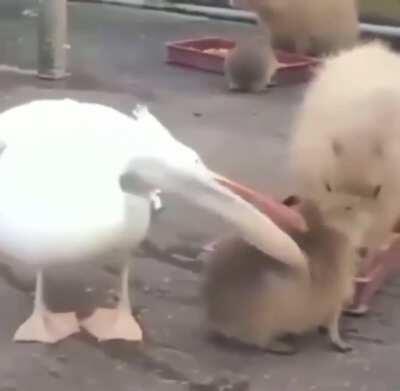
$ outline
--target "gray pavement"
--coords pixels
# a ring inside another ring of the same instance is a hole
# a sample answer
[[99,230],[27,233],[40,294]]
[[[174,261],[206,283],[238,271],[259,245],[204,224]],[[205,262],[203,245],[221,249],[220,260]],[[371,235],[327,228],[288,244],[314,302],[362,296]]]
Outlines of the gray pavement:
[[[203,329],[201,303],[197,295],[202,275],[196,264],[179,264],[164,251],[176,244],[186,247],[196,246],[226,231],[221,221],[172,197],[165,197],[167,208],[154,224],[150,239],[162,250],[157,254],[137,257],[134,278],[135,307],[146,332],[145,342],[140,346],[128,343],[97,343],[85,335],[71,338],[55,346],[12,343],[12,336],[15,329],[31,311],[32,272],[19,265],[11,265],[4,259],[0,266],[0,391],[51,390],[141,391],[146,390],[280,390],[295,391],[316,390],[389,391],[400,390],[400,379],[397,360],[400,356],[400,308],[397,302],[400,295],[400,279],[394,278],[375,299],[370,313],[364,318],[345,318],[344,323],[345,334],[355,348],[354,352],[344,355],[332,352],[322,335],[313,334],[300,339],[300,353],[290,357],[273,356],[254,351],[218,345],[208,339]],[[304,86],[280,87],[258,96],[227,94],[222,77],[166,65],[164,61],[164,41],[212,35],[235,37],[253,32],[254,26],[112,6],[71,3],[70,8],[71,78],[57,82],[39,81],[29,74],[0,70],[0,110],[39,97],[73,97],[107,104],[127,112],[139,101],[147,103],[150,108],[179,139],[197,149],[211,167],[242,182],[278,196],[289,194],[291,187],[286,165],[286,144],[294,114],[303,94]],[[103,266],[114,262],[110,259],[96,265],[49,270],[47,295],[50,304],[55,310],[78,309],[83,315],[100,302],[109,302],[116,284],[115,269]],[[35,68],[36,38],[34,17],[21,17],[20,13],[30,2],[18,1],[19,10],[10,6],[0,11],[0,63],[31,69]],[[211,380],[221,376],[227,379],[226,389]]]

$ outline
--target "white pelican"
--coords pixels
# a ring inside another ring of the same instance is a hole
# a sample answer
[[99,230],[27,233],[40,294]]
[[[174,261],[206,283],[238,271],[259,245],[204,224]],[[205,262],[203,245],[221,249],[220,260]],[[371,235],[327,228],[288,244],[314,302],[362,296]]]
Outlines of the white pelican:
[[[37,267],[36,288],[33,313],[16,331],[14,340],[53,343],[79,331],[80,325],[99,340],[119,339],[142,340],[142,331],[131,313],[128,286],[130,252],[145,238],[150,220],[151,198],[155,189],[175,193],[200,206],[219,214],[248,241],[270,255],[305,269],[305,258],[295,242],[255,208],[219,184],[194,151],[176,140],[171,135],[145,107],[138,106],[131,117],[103,105],[66,100],[39,100],[10,109],[0,115],[0,139],[4,142],[0,159],[0,252],[12,258]],[[126,261],[121,273],[121,299],[116,309],[99,308],[88,318],[79,323],[74,313],[53,313],[44,304],[42,270],[47,265],[74,261],[77,268],[80,263],[116,248],[124,254]]]

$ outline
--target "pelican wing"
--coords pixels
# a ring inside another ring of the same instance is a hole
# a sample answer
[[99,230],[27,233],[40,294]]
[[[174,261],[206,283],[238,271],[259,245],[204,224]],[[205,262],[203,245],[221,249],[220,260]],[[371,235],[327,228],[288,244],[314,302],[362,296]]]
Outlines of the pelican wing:
[[[131,130],[136,125],[132,119],[112,109],[99,105],[83,104],[69,101],[37,101],[14,108],[0,115],[0,138],[5,140],[7,147],[2,153],[0,161],[0,249],[8,254],[35,262],[47,257],[76,257],[92,249],[105,248],[122,241],[132,241],[127,233],[127,196],[121,191],[118,181],[120,174],[137,148],[142,151],[144,142]],[[137,138],[138,144],[132,143]]]

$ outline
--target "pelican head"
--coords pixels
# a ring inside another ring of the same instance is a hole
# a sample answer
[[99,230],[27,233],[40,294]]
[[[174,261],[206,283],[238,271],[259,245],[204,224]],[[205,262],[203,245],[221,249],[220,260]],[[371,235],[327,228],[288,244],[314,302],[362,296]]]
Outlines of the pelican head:
[[[222,185],[218,181],[218,175],[209,170],[201,158],[195,151],[172,137],[164,127],[158,137],[154,137],[151,145],[149,144],[134,156],[120,178],[121,187],[124,192],[134,194],[145,189],[151,189],[158,188],[167,193],[173,193],[196,205],[206,209],[220,216],[246,240],[265,253],[289,264],[304,266],[305,262],[304,255],[293,240],[286,233],[281,230],[266,216],[260,212],[256,208]],[[162,126],[144,107],[135,111],[137,120],[146,122],[145,128],[155,132],[155,128]]]

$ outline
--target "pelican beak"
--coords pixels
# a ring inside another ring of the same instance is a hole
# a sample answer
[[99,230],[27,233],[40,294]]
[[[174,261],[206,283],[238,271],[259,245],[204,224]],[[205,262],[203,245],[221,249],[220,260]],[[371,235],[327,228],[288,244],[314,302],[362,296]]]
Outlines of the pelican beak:
[[[186,182],[184,188],[187,197],[190,191],[192,202],[213,212],[221,217],[246,241],[268,255],[286,264],[308,273],[307,260],[298,245],[284,229],[280,227],[275,221],[280,219],[284,223],[280,209],[284,206],[275,201],[268,204],[270,213],[262,213],[259,208],[247,200],[252,197],[238,195],[243,192],[241,186],[219,174],[208,171],[196,177],[191,177],[190,182]],[[296,213],[285,206],[284,209]]]
[[210,172],[214,179],[222,185],[240,196],[248,202],[255,206],[270,218],[276,224],[283,230],[291,232],[295,231],[306,232],[308,229],[305,219],[295,210],[275,200],[271,197],[257,193],[257,192],[242,185],[218,173],[212,171]]
[[229,182],[229,179],[224,176],[213,171],[210,171],[210,173],[213,177],[213,178],[219,182],[223,182],[225,181]]

